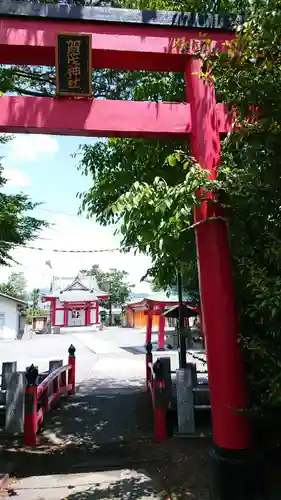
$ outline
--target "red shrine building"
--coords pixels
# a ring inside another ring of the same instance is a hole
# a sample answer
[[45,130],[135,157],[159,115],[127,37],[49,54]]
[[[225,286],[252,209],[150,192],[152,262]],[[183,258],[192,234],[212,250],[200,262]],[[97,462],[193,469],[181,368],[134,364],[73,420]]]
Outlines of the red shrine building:
[[62,327],[85,326],[95,325],[99,324],[99,303],[101,299],[108,299],[107,293],[99,290],[96,280],[93,276],[78,276],[74,278],[56,277],[53,278],[50,292],[44,296],[43,300],[50,303],[50,311],[51,325],[55,327]]

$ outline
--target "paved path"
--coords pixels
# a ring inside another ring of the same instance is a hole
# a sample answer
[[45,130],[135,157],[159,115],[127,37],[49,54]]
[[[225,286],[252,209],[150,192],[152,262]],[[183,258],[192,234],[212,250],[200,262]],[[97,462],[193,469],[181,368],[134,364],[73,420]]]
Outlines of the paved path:
[[48,371],[49,360],[62,360],[66,365],[68,358],[68,348],[70,344],[74,344],[76,348],[77,366],[77,381],[80,382],[92,376],[97,356],[94,352],[90,350],[77,338],[70,334],[64,335],[39,335],[29,340],[0,341],[0,368],[3,362],[12,361],[17,361],[17,366],[20,371],[24,371],[32,363],[39,368],[40,372]]
[[[131,469],[134,463],[148,458],[153,450],[146,451],[153,437],[153,417],[150,398],[145,389],[145,356],[143,347],[145,339],[144,332],[120,328],[111,328],[100,332],[83,329],[70,329],[60,335],[39,336],[32,340],[15,342],[9,346],[7,342],[1,352],[2,359],[19,359],[20,368],[26,366],[32,362],[39,365],[40,371],[46,369],[49,359],[67,359],[67,349],[71,343],[75,344],[77,357],[77,379],[78,385],[76,394],[64,402],[62,407],[48,414],[43,431],[39,436],[41,445],[32,453],[26,456],[26,450],[18,451],[19,462],[17,476],[26,476],[11,485],[11,490],[19,500],[61,500],[65,498],[72,500],[97,500],[101,499],[148,500],[163,498],[160,487],[153,482],[146,473]],[[173,366],[176,362],[177,353],[173,353]],[[40,476],[43,472],[50,476]],[[156,352],[155,356],[164,354]]]
[[159,500],[163,498],[154,486],[152,480],[146,473],[134,470],[125,469],[111,471],[61,475],[34,476],[20,480],[12,485],[11,491],[18,500],[62,500],[66,499],[73,500],[111,500],[115,499],[128,500]]
[[[12,484],[10,491],[20,500],[60,500],[66,498],[70,500],[86,500],[114,499],[133,500],[137,499],[154,500],[161,498],[159,487],[156,487],[146,473],[121,467],[130,467],[135,454],[132,443],[151,439],[153,435],[153,423],[150,399],[145,390],[145,372],[144,355],[136,356],[121,348],[125,336],[132,332],[116,331],[116,338],[108,332],[96,332],[84,330],[72,330],[71,334],[49,336],[48,340],[38,337],[37,343],[31,340],[31,355],[37,363],[43,365],[45,361],[36,356],[38,348],[42,349],[46,346],[46,354],[51,355],[55,352],[57,358],[71,341],[77,348],[77,366],[79,370],[77,393],[59,408],[48,415],[42,433],[39,438],[44,451],[39,460],[45,475],[47,470],[67,471],[67,474],[50,475],[44,476],[38,475],[40,468],[38,460],[34,456],[29,458],[30,463],[19,466],[19,471],[25,469],[25,477]],[[90,473],[81,472],[89,460],[92,464]],[[137,335],[135,340],[138,344],[141,337]]]
[[[75,397],[70,398],[65,405],[63,411],[54,412],[51,423],[44,430],[44,436],[49,437],[51,441],[79,445],[83,445],[92,448],[100,444],[122,441],[130,441],[146,437],[152,437],[152,416],[149,398],[145,389],[145,368],[143,356],[137,357],[114,346],[111,352],[105,352],[97,354],[97,360],[95,364],[92,377],[79,384]],[[102,340],[97,347],[102,348]],[[107,344],[103,350],[109,349]]]

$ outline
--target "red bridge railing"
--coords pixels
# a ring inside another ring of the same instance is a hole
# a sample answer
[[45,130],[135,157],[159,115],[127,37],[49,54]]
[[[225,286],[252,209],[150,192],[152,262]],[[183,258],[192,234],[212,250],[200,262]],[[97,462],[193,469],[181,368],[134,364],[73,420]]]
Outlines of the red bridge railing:
[[37,386],[36,382],[38,375],[38,369],[31,365],[26,372],[27,385],[25,391],[25,404],[24,427],[24,444],[28,446],[36,446],[37,442],[37,433],[39,426],[43,426],[45,414],[52,409],[59,398],[63,395],[70,395],[75,393],[75,348],[72,344],[68,350],[68,364],[60,367],[53,371]]
[[158,359],[153,365],[152,348],[152,344],[148,343],[146,346],[146,380],[147,390],[150,391],[153,405],[154,427],[154,437],[156,441],[160,441],[168,439],[168,412],[170,404],[169,397],[169,393],[165,378],[164,368],[161,359]]

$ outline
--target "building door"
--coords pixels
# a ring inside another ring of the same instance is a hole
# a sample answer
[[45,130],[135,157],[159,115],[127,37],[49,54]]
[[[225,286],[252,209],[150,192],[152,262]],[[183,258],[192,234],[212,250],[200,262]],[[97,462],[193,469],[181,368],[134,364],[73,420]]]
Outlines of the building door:
[[74,310],[70,310],[68,313],[68,326],[85,326],[85,310],[83,309],[76,309]]

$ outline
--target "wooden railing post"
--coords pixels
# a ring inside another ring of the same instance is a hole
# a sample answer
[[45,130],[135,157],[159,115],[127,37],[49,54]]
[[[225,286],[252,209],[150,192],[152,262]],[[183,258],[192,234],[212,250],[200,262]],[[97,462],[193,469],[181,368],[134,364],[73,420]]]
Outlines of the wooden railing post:
[[151,378],[150,368],[150,364],[151,364],[153,359],[152,350],[153,347],[151,342],[148,342],[146,345],[146,387],[148,392],[150,390],[149,386],[149,382]]
[[165,385],[163,369],[162,364],[160,358],[153,364],[153,369],[155,376],[153,382],[153,388],[154,410],[154,437],[156,441],[160,441],[168,439],[167,418],[167,404],[166,389]]
[[60,379],[60,386],[63,392],[64,392],[65,389],[67,384],[66,371],[65,371],[63,372],[62,373]]
[[37,438],[37,386],[36,382],[38,375],[38,369],[32,365],[26,370],[27,385],[25,391],[25,403],[24,426],[24,445],[29,446],[36,446]]
[[71,385],[71,389],[69,392],[69,394],[75,394],[75,378],[76,364],[75,351],[76,351],[75,347],[71,344],[68,350],[69,355],[68,362],[70,366],[71,364],[71,369],[69,370],[68,377],[68,384]]
[[44,416],[49,409],[49,392],[47,387],[43,392],[41,402],[42,400],[42,405]]

